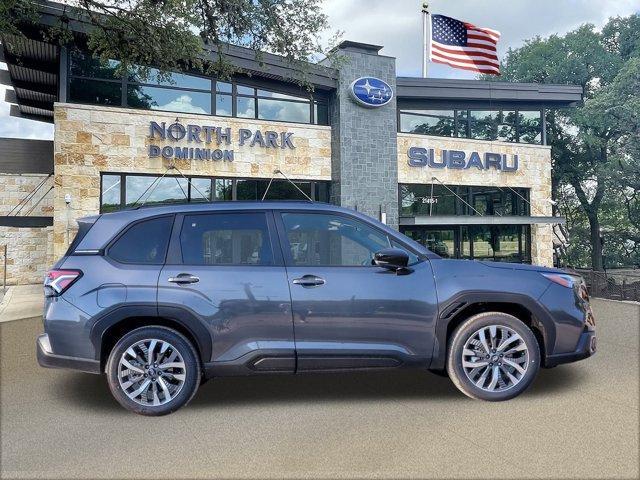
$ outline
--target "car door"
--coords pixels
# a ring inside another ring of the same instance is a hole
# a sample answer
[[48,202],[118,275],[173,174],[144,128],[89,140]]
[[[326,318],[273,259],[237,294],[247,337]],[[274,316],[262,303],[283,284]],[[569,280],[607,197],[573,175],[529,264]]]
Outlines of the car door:
[[295,333],[298,371],[356,368],[396,367],[405,364],[426,364],[432,352],[437,304],[432,270],[428,260],[420,260],[414,253],[409,271],[400,275],[372,264],[372,259],[375,252],[391,246],[409,249],[382,229],[354,216],[337,212],[307,211],[278,211],[276,217],[284,254],[291,297]]
[[158,307],[160,315],[166,318],[181,318],[190,325],[206,330],[205,334],[210,336],[211,347],[206,366],[208,373],[215,375],[230,375],[277,371],[293,373],[295,366],[295,350],[288,284],[273,222],[273,214],[269,211],[222,211],[190,212],[177,215],[167,261],[160,275],[158,286]]

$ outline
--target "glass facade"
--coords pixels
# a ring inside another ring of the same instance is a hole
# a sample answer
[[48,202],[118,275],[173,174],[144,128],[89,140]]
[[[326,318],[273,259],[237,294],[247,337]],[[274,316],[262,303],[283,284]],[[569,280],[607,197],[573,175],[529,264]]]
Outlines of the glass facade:
[[[101,177],[101,191],[100,212],[105,213],[141,205],[240,200],[261,200],[269,183],[269,179],[236,179],[212,177],[190,177],[170,176],[118,173],[104,173]],[[269,200],[303,200],[307,199],[289,181],[277,179],[273,181],[266,197]],[[293,181],[306,195],[316,201],[329,202],[329,182],[323,181]]]
[[399,114],[399,132],[422,134],[436,136],[468,138],[484,140],[494,140],[535,144],[542,144],[542,110],[474,110],[470,109],[450,110],[408,110],[400,109]]
[[[529,206],[529,189],[521,188],[475,186],[408,184],[399,185],[400,217],[433,216],[528,216],[530,211]],[[461,221],[459,225],[420,225],[402,226],[401,231],[413,239],[421,243],[442,257],[527,263],[531,262],[530,243],[530,227],[526,225],[464,225]]]
[[531,263],[530,225],[478,225],[430,226],[401,226],[401,232],[425,246],[438,255],[445,258],[455,258],[522,263]]
[[529,189],[521,188],[474,186],[446,186],[439,184],[399,184],[400,217],[448,215],[473,215],[524,216],[529,215]]
[[113,60],[103,63],[81,50],[75,49],[70,52],[68,93],[70,101],[87,104],[95,104],[164,111],[246,118],[312,124],[329,125],[327,100],[303,94],[295,95],[273,91],[232,82],[225,82],[202,76],[174,73],[161,75],[158,70],[151,68],[135,67],[123,75],[118,72],[119,62]]

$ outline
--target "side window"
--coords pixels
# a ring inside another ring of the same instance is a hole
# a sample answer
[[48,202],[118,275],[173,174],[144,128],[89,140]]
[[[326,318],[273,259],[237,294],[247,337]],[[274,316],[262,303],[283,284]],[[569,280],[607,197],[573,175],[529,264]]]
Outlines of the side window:
[[109,248],[108,256],[119,262],[128,263],[159,265],[164,263],[174,217],[169,215],[168,217],[161,217],[140,222],[131,227]]
[[180,236],[183,263],[193,265],[271,265],[273,261],[272,247],[270,241],[265,213],[234,213],[197,214],[185,216]]
[[305,266],[372,266],[373,255],[378,251],[390,246],[389,239],[386,235],[358,220],[339,215],[307,213],[283,213],[282,217],[286,232],[292,259],[294,265]]
[[409,265],[412,265],[418,262],[419,260],[418,256],[399,243],[392,239],[391,242],[391,246],[394,248],[398,248],[403,250],[408,254],[409,258]]

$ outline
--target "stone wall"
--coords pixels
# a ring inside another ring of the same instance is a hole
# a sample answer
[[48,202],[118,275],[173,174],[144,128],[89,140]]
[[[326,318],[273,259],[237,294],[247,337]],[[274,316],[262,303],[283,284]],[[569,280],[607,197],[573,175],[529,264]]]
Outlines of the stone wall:
[[[4,258],[4,251],[3,246],[7,244],[7,285],[33,284],[42,282],[43,276],[52,263],[52,227],[40,228],[23,228],[0,226],[0,281],[2,281]],[[53,216],[53,191],[49,191],[53,184],[53,178],[46,175],[30,174],[0,174],[0,215]],[[23,204],[19,203],[44,181],[42,185],[34,195]]]
[[362,76],[372,76],[385,81],[395,91],[396,83],[395,58],[341,48],[336,54],[342,56],[338,88],[330,110],[333,133],[332,145],[333,161],[332,203],[357,210],[380,220],[382,210],[387,213],[387,224],[394,228],[398,227],[397,167],[392,160],[396,154],[397,113],[395,96],[387,105],[376,108],[367,108],[357,104],[350,96],[349,89],[352,82]]
[[[215,149],[219,146],[214,142],[195,145],[184,140],[173,142],[150,139],[150,121],[172,125],[178,116],[181,123],[232,129],[232,144],[218,147],[234,150],[234,161],[215,160],[174,160],[174,164],[184,175],[271,178],[275,169],[279,169],[291,178],[300,179],[331,180],[331,128],[326,126],[306,125],[235,118],[227,118],[179,113],[153,112],[129,109],[69,104],[55,104],[54,169],[56,186],[54,201],[54,254],[57,258],[63,253],[77,226],[75,218],[99,213],[100,171],[163,174],[172,161],[160,157],[149,158],[149,144],[170,145],[174,147],[202,147]],[[243,145],[238,144],[238,129],[284,132],[291,132],[294,149]],[[69,207],[65,204],[65,194],[71,194],[72,201]]]
[[[531,216],[552,216],[551,193],[551,146],[546,146],[489,141],[435,137],[403,133],[398,135],[398,183],[431,184],[433,176],[446,185],[466,185],[512,187],[530,188]],[[481,170],[475,167],[464,169],[417,167],[409,165],[408,151],[410,147],[433,148],[436,158],[440,158],[442,150],[458,150],[466,152],[468,159],[470,151],[488,152],[511,155],[518,154],[519,169],[513,173],[495,169]],[[532,225],[531,254],[533,264],[553,266],[552,225]]]
[[[4,227],[0,228],[0,246],[7,244],[7,285],[20,285],[41,283],[45,273],[53,264],[52,245],[53,227],[35,228]],[[2,266],[4,251],[0,247],[0,275],[3,275]]]

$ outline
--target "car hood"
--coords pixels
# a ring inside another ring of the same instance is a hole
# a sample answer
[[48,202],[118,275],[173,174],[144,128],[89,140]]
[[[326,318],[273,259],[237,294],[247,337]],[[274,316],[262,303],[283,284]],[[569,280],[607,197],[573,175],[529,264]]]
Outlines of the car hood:
[[491,268],[513,270],[520,270],[537,272],[548,273],[558,273],[565,274],[566,272],[562,270],[555,268],[534,265],[515,263],[496,262],[486,261],[482,261],[478,263],[480,263]]

